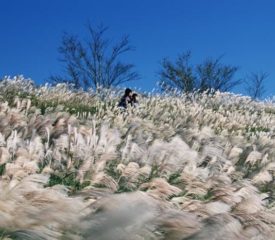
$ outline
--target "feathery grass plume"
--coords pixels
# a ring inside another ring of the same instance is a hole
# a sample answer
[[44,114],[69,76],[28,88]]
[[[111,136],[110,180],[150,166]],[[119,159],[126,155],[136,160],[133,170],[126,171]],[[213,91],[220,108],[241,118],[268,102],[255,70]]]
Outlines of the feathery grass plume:
[[244,161],[249,164],[254,165],[258,162],[256,161],[260,161],[262,158],[262,154],[260,152],[253,150],[255,151],[253,151],[248,155],[246,160]]
[[214,187],[211,191],[213,201],[214,200],[222,201],[223,202],[230,205],[231,206],[235,206],[236,204],[237,203],[241,201],[241,200],[240,196],[237,196],[235,195],[236,187],[235,187],[231,185],[222,184],[216,187]]
[[240,200],[234,208],[234,212],[241,214],[253,214],[261,211],[264,210],[264,202],[262,198],[258,193],[258,192],[257,188],[253,186],[249,183],[247,182],[243,182],[242,185],[243,185],[240,189],[235,192],[235,196],[240,197]]
[[0,150],[0,163],[1,165],[7,163],[11,157],[9,151],[6,147],[2,147],[1,145]]
[[160,178],[155,178],[150,181],[151,182],[146,183],[143,183],[140,187],[141,190],[145,190],[149,195],[155,197],[153,198],[168,199],[181,193],[183,191],[179,188],[171,185],[164,179]]
[[0,228],[7,230],[10,236],[20,237],[20,239],[30,239],[31,237],[39,239],[55,239],[61,237],[65,229],[70,229],[71,226],[76,226],[81,216],[85,216],[87,213],[84,202],[80,199],[74,198],[69,198],[61,192],[48,188],[43,188],[43,185],[47,183],[48,177],[41,175],[34,174],[27,177],[15,184],[1,182],[0,186],[1,190],[0,201],[0,209],[1,215],[0,224]]
[[158,165],[161,172],[165,175],[173,172],[173,169],[180,169],[184,167],[184,165],[190,162],[197,162],[198,153],[193,150],[191,150],[189,146],[182,140],[178,137],[174,137],[170,142],[166,142],[155,140],[153,144],[149,148],[146,162],[148,162],[152,165]]
[[197,163],[195,162],[190,162],[188,163],[187,163],[183,170],[181,174],[181,178],[185,183],[189,183],[192,180],[196,181],[196,179],[199,179],[199,181],[206,182],[206,181],[209,176],[209,170],[210,169],[206,168],[197,167]]
[[79,167],[78,172],[78,177],[82,183],[84,179],[86,174],[88,173],[97,175],[97,173],[103,172],[106,166],[107,162],[112,161],[116,159],[118,154],[117,151],[117,146],[120,142],[119,134],[118,131],[111,129],[106,125],[101,126],[99,135],[98,136],[94,124],[94,129],[86,131],[86,133],[83,127],[81,132],[85,134],[77,133],[77,130],[75,128],[75,140],[70,147],[73,154],[73,162],[75,157],[77,159],[82,159],[82,162]]
[[221,240],[231,239],[233,240],[242,239],[241,230],[242,232],[242,226],[240,222],[235,218],[227,214],[218,214],[204,220],[203,223],[203,227],[197,232],[189,237],[182,239],[191,240],[208,240],[206,239]]
[[187,195],[192,196],[195,198],[203,198],[208,194],[210,187],[209,183],[205,182],[198,181],[190,179],[190,182],[187,182],[185,177],[184,182],[185,180],[186,184],[184,190],[185,190]]
[[254,176],[252,180],[254,182],[252,183],[259,184],[263,184],[271,182],[273,179],[272,175],[266,170],[264,170],[262,171],[255,176]]
[[231,150],[228,157],[233,163],[234,164],[236,164],[238,161],[240,156],[243,152],[243,149],[242,149],[238,147],[234,146]]
[[140,180],[140,168],[138,164],[134,162],[129,162],[123,169],[121,172],[121,175],[119,181],[123,178],[126,183],[128,189],[133,189],[137,188],[137,186]]
[[103,172],[98,172],[92,177],[91,181],[94,186],[102,187],[106,187],[108,189],[113,190],[111,191],[116,192],[118,188],[118,184],[117,183],[112,177],[108,175]]
[[204,205],[205,211],[210,215],[208,216],[212,216],[218,214],[229,213],[231,211],[231,207],[225,203],[221,201],[213,201],[208,203],[207,203]]
[[187,238],[196,232],[201,228],[201,225],[195,215],[194,215],[190,213],[167,208],[167,210],[164,210],[162,214],[159,217],[157,221],[157,231],[161,232],[162,234],[162,239],[169,239],[174,240],[183,239]]
[[151,166],[146,164],[147,165],[145,165],[139,169],[139,171],[140,177],[141,177],[146,180],[147,179],[149,178],[151,173],[152,173],[152,168]]

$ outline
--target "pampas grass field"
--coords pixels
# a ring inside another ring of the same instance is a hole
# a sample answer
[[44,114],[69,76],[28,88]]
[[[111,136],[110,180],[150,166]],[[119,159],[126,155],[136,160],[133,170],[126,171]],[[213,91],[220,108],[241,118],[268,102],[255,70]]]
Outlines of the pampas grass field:
[[2,79],[0,86],[0,239],[94,239],[103,240],[112,239],[139,240],[143,239],[200,240],[212,239],[221,240],[254,240],[275,239],[275,106],[272,101],[256,102],[247,97],[226,93],[158,94],[147,94],[140,98],[139,108],[130,108],[123,112],[116,107],[121,92],[103,90],[99,93],[76,91],[65,85],[35,87],[32,81],[19,77]]

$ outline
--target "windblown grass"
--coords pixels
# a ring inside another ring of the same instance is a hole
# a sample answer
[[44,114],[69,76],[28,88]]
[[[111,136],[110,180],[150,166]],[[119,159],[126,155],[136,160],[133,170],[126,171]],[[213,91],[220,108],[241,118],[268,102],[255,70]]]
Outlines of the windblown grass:
[[146,96],[142,98],[139,107],[122,112],[116,106],[120,92],[102,89],[99,93],[75,91],[66,85],[35,87],[31,80],[27,80],[22,77],[12,79],[6,78],[0,84],[0,239],[176,239],[275,239],[275,194],[274,190],[275,162],[275,105],[271,102],[256,102],[246,97],[225,93],[206,94],[202,93]]

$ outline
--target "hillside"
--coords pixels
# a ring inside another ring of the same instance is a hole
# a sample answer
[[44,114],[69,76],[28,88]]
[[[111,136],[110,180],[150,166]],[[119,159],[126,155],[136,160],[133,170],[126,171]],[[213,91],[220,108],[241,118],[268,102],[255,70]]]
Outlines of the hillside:
[[[186,239],[190,240],[221,239],[242,240],[275,239],[275,192],[274,188],[275,164],[275,105],[267,102],[254,102],[249,98],[228,93],[180,95],[174,96],[165,95],[145,96],[140,99],[140,106],[123,113],[116,107],[120,92],[104,92],[100,94],[74,91],[63,85],[54,87],[44,86],[37,89],[30,80],[19,77],[12,79],[4,79],[0,84],[0,235],[2,239],[135,239]],[[101,101],[103,93],[107,96],[105,101]]]

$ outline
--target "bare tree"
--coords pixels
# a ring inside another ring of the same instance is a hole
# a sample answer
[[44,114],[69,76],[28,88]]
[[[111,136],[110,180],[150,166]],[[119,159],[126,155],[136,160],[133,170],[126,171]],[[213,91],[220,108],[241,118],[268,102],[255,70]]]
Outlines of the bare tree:
[[222,91],[228,91],[236,86],[241,83],[241,80],[235,80],[234,76],[238,69],[238,67],[227,65],[221,63],[221,57],[216,59],[206,59],[203,63],[192,66],[190,63],[191,53],[187,52],[179,56],[174,63],[170,61],[166,58],[162,60],[161,65],[162,68],[159,74],[160,75],[161,85],[163,89],[171,89],[175,88],[185,92],[191,92],[195,90],[205,91],[211,89],[215,91],[219,90]]
[[102,25],[94,29],[90,24],[88,26],[89,40],[83,43],[77,37],[70,34],[64,34],[61,45],[59,48],[59,52],[61,56],[60,61],[65,65],[65,76],[51,76],[50,79],[53,83],[65,82],[73,84],[77,88],[83,87],[85,89],[90,88],[97,89],[99,86],[107,88],[111,86],[116,86],[123,83],[139,79],[139,75],[134,69],[134,64],[122,63],[119,58],[124,54],[134,49],[130,44],[128,36],[123,37],[120,41],[115,44],[111,44],[111,41],[104,36],[108,28]]
[[229,65],[225,65],[221,63],[221,59],[222,57],[215,59],[206,59],[202,64],[198,64],[196,68],[196,72],[197,76],[199,89],[203,91],[209,89],[211,89],[215,91],[219,90],[224,92],[233,89],[233,88],[241,83],[241,79],[234,79],[235,74],[238,69],[238,67]]
[[190,60],[191,54],[188,50],[188,52],[181,54],[177,59],[175,63],[172,62],[166,58],[163,59],[161,63],[162,68],[160,72],[159,72],[161,84],[162,84],[162,88],[166,90],[171,90],[175,88],[186,92],[190,92],[194,90],[196,81],[195,77],[193,73],[193,68],[190,64]]
[[259,99],[264,95],[265,91],[265,85],[264,87],[265,81],[268,77],[269,76],[268,73],[264,72],[259,72],[257,73],[251,73],[247,78],[245,82],[246,84],[246,90],[249,96],[251,96],[252,99]]

